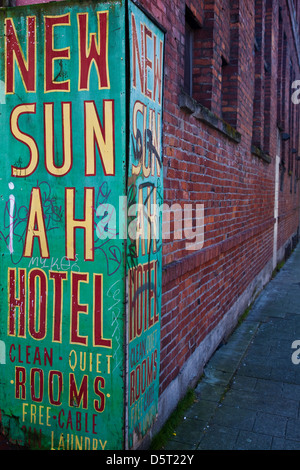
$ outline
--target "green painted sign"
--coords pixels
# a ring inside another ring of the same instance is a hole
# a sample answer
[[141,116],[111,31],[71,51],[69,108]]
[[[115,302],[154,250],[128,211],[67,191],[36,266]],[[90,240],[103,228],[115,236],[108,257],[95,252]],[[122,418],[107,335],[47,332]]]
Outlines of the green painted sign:
[[[127,215],[135,199],[160,203],[162,196],[161,142],[162,60],[163,35],[135,5],[113,1],[97,3],[60,3],[0,9],[0,113],[2,166],[0,185],[0,248],[1,260],[0,283],[0,426],[10,439],[33,448],[60,450],[115,450],[132,447],[143,437],[151,425],[157,411],[158,390],[161,260],[161,230],[153,214],[149,225],[156,235],[151,240],[142,236],[140,210],[135,215],[138,245],[126,234],[134,232],[133,217]],[[126,97],[131,85],[126,77],[126,66],[129,62],[133,90],[129,93],[130,109]],[[140,396],[143,400],[143,414],[136,415]],[[126,37],[126,18],[130,24],[130,37]],[[126,56],[126,41],[130,44],[131,58]],[[126,289],[129,298],[126,311]]]
[[128,371],[128,386],[129,390],[128,403],[128,434],[129,446],[135,446],[151,427],[157,415],[159,381],[161,284],[162,253],[161,238],[162,228],[159,210],[163,203],[162,144],[161,140],[162,118],[163,68],[164,34],[140,9],[130,3],[129,12],[130,60],[130,111],[128,185],[129,242],[127,248],[128,304]]

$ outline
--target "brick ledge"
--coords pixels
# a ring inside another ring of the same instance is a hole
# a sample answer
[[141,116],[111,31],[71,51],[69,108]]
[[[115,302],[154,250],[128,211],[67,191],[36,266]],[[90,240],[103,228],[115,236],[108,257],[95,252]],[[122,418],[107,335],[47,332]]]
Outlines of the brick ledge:
[[241,138],[241,134],[228,123],[219,117],[201,104],[199,103],[186,93],[182,91],[179,96],[179,107],[184,111],[188,113],[193,115],[197,120],[204,122],[215,129],[219,131],[235,142],[240,144]]

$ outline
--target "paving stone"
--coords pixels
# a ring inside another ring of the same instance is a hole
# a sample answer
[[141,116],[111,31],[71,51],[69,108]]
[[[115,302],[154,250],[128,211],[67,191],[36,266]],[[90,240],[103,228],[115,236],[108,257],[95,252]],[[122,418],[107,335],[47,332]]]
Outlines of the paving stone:
[[271,394],[265,394],[254,392],[244,391],[242,392],[236,389],[229,389],[224,398],[223,403],[229,406],[237,407],[277,414],[280,416],[284,416],[294,418],[298,416],[299,401],[291,400],[281,396],[276,397]]
[[202,380],[198,385],[195,390],[196,395],[201,399],[203,399],[217,403],[223,394],[224,390],[224,385],[220,384],[213,384],[209,383],[204,380]]
[[215,424],[210,426],[206,429],[200,442],[197,448],[199,450],[231,450],[233,449],[237,439],[239,431],[235,429],[228,427],[220,426]]
[[298,440],[300,441],[300,419],[290,419],[287,424],[286,437],[287,439]]
[[231,387],[233,389],[248,391],[252,391],[255,389],[258,378],[257,380],[255,377],[240,376],[236,375],[238,376],[235,376],[232,382]]
[[233,450],[270,450],[272,445],[272,436],[251,432],[241,431],[238,436],[236,443]]
[[198,444],[201,438],[204,429],[207,423],[205,421],[186,418],[179,425],[174,431],[174,435],[171,439],[190,445],[194,445]]
[[223,404],[228,406],[247,409],[252,410],[260,410],[266,406],[268,406],[269,401],[269,397],[256,393],[243,391],[241,394],[241,390],[231,389],[226,393],[223,402]]
[[298,384],[287,383],[283,383],[282,394],[285,398],[296,400],[300,400],[300,385]]
[[282,395],[283,385],[281,381],[275,381],[259,378],[261,379],[257,379],[256,384],[254,388],[255,392],[259,393],[277,395],[275,396],[280,396]]
[[285,435],[288,418],[267,413],[258,412],[254,424],[253,431],[263,434],[279,437],[284,437]]
[[210,366],[208,366],[204,371],[204,380],[208,383],[216,385],[221,385],[226,386],[230,380],[232,376],[231,372],[224,371],[216,369]]
[[272,368],[269,378],[276,381],[282,380],[284,382],[291,383],[295,383],[296,381],[296,374],[294,370],[290,370],[282,366],[280,367]]
[[278,438],[274,437],[273,440],[271,450],[300,450],[300,441],[284,439],[282,438]]
[[240,360],[241,356],[240,352],[233,351],[229,351],[225,349],[221,348],[218,352],[218,355],[215,356],[210,360],[209,367],[226,373],[227,372],[231,374],[236,370],[239,365]]
[[243,430],[252,430],[256,417],[256,411],[244,408],[234,407],[229,406],[225,405],[222,405],[217,408],[216,412],[212,418],[211,423],[217,424],[221,426],[228,426],[231,428],[235,428]]
[[186,411],[185,416],[185,417],[204,421],[208,421],[214,414],[217,407],[217,402],[210,401],[208,400],[200,399],[195,403]]
[[239,375],[242,375],[250,377],[263,378],[270,378],[271,376],[272,368],[269,366],[264,365],[260,365],[256,363],[254,363],[243,361],[239,369]]

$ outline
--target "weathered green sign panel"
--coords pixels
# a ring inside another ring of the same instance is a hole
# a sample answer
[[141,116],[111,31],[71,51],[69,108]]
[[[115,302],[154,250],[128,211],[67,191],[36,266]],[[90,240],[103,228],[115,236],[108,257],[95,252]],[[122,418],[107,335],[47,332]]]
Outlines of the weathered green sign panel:
[[[60,450],[115,450],[135,447],[151,426],[157,414],[159,363],[161,275],[161,229],[156,208],[162,201],[161,134],[162,120],[163,37],[160,30],[134,4],[115,1],[98,3],[56,3],[0,10],[0,124],[2,131],[1,145],[0,216],[2,221],[0,230],[0,426],[10,439],[33,448]],[[142,215],[142,208],[148,210],[148,215]]]
[[129,241],[127,249],[128,303],[128,437],[129,447],[136,445],[147,432],[153,423],[157,414],[159,379],[160,343],[161,271],[162,255],[161,236],[162,230],[159,210],[163,202],[163,185],[161,129],[162,123],[163,62],[164,34],[140,9],[130,2],[129,9],[130,68],[129,162],[128,169],[128,229]]

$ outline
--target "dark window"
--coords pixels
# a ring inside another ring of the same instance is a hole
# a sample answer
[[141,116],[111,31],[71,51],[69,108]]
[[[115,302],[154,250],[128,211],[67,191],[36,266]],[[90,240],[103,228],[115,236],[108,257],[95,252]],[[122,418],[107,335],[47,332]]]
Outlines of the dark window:
[[223,0],[224,13],[219,18],[219,26],[222,32],[222,38],[224,41],[224,45],[221,54],[221,65],[220,70],[221,82],[220,86],[221,90],[220,101],[221,105],[220,114],[224,120],[234,128],[237,127],[239,77],[240,76],[239,65],[240,35],[240,21],[239,0]]
[[271,136],[271,88],[272,66],[272,32],[274,27],[273,20],[272,12],[273,8],[273,4],[272,0],[266,0],[265,11],[265,23],[264,46],[264,66],[265,70],[264,74],[264,122],[263,149],[267,154],[270,152]]
[[270,152],[271,126],[271,81],[272,73],[271,66],[272,60],[271,56],[272,50],[272,30],[273,26],[272,19],[272,0],[255,0],[255,32],[254,55],[254,90],[253,113],[253,127],[252,144],[267,154]]
[[187,94],[192,95],[193,70],[193,52],[194,32],[192,27],[188,20],[187,16],[186,14],[185,27],[185,45],[184,68],[184,89]]
[[200,29],[201,25],[189,8],[186,5],[185,12],[185,43],[184,66],[184,91],[191,96],[193,95],[193,82],[195,79],[195,65],[194,63],[196,34]]

